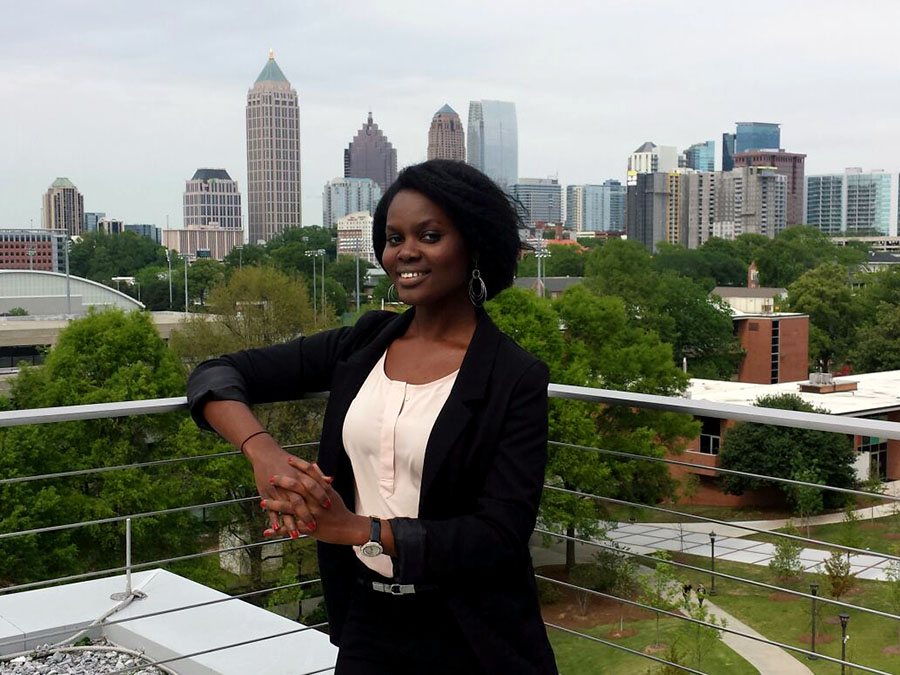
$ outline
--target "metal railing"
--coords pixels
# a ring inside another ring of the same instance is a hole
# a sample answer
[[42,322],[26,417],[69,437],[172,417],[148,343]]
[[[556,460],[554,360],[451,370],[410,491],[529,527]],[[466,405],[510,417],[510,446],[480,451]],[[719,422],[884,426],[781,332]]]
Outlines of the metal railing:
[[[900,440],[900,424],[878,420],[800,412],[635,393],[550,384],[549,396],[609,405],[621,405],[732,420]],[[175,398],[0,412],[0,428],[27,425],[186,411],[186,398]],[[733,528],[858,555],[869,555],[900,563],[900,556],[824,541],[800,535],[763,529],[747,524],[683,512],[661,506],[645,504],[568,489],[554,485],[545,485],[545,489],[619,506],[653,511],[694,521]],[[724,475],[738,475],[782,484],[830,490],[857,497],[900,503],[899,496],[761,475],[686,462],[675,459],[632,454],[600,448],[551,442],[552,445],[569,447],[606,456],[700,469]],[[710,623],[624,598],[538,575],[544,581],[653,612],[660,615],[766,643],[785,650],[871,673],[884,673],[878,669]],[[96,571],[0,588],[0,594],[152,567],[197,558],[245,550],[291,539],[257,542]],[[831,598],[811,594],[675,560],[667,560],[672,567],[816,601],[898,622],[900,615]],[[0,540],[169,514],[254,501],[257,497],[246,497],[36,528],[0,534]],[[46,480],[239,456],[237,450],[215,453],[28,476],[0,477],[0,485]],[[657,558],[610,543],[569,536],[539,527],[535,531],[542,535],[624,555],[651,563],[659,562]],[[563,626],[547,623],[547,627],[691,673],[701,671]],[[164,613],[189,610],[201,606],[264,594],[318,582],[310,580],[247,592],[207,603],[200,603],[103,623],[108,626]],[[218,647],[136,667],[121,672],[170,663],[213,651],[228,649],[297,632],[320,628],[323,623],[273,635]],[[312,446],[315,442],[282,446],[288,449]],[[328,394],[317,394],[309,398],[321,398]],[[0,649],[13,643],[0,643]]]

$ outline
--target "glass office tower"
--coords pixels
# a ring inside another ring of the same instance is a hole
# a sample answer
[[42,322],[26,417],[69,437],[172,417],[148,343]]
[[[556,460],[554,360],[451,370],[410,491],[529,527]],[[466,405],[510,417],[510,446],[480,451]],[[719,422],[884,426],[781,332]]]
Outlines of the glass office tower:
[[776,123],[749,122],[749,123],[736,123],[735,147],[734,153],[743,153],[751,150],[772,149],[780,149],[780,125]]
[[504,188],[514,185],[518,179],[518,152],[517,123],[515,103],[490,100],[470,101],[468,125],[467,160],[469,164],[482,171]]

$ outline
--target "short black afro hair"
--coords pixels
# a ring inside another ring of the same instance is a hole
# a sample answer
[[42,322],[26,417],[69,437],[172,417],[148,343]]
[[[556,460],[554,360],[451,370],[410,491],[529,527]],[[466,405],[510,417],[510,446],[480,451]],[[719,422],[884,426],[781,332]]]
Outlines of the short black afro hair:
[[486,286],[488,300],[512,284],[520,251],[524,247],[520,237],[521,219],[509,196],[496,184],[482,172],[463,162],[447,160],[431,160],[405,168],[379,201],[373,219],[373,248],[380,264],[386,241],[386,219],[389,206],[399,190],[410,190],[420,193],[445,211],[461,234],[468,250],[477,259],[480,272]]

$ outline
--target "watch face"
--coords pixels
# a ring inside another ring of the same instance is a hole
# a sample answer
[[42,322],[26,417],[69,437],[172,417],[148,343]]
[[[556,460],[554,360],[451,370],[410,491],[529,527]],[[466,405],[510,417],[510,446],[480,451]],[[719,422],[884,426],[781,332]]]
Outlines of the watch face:
[[361,554],[367,557],[374,557],[382,554],[383,550],[382,545],[377,542],[370,541],[360,547]]

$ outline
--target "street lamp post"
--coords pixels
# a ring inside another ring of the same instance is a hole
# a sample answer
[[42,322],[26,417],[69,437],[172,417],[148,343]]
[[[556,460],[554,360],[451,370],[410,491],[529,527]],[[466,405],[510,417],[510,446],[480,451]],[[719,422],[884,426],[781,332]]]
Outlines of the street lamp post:
[[323,249],[318,249],[317,254],[321,255],[322,259],[322,302],[323,320],[325,316],[326,299],[325,301],[325,265],[326,251]]
[[29,248],[27,252],[27,254],[29,258],[29,268],[32,272],[33,271],[34,257],[36,256],[36,252],[33,248]]
[[817,658],[814,654],[816,650],[816,638],[817,626],[816,605],[819,586],[819,583],[815,582],[810,582],[810,589],[812,597],[811,604],[811,652],[814,652],[809,657],[809,659],[813,660]]
[[316,257],[317,252],[312,250],[307,250],[305,253],[306,257],[312,258],[313,299],[314,307],[314,324],[317,324],[317,307],[316,278],[315,255]]
[[66,291],[66,311],[67,319],[71,314],[71,298],[70,277],[69,248],[71,241],[67,230],[64,235],[65,239],[65,244],[64,248],[65,256]]
[[188,255],[184,253],[183,257],[184,261],[184,280],[185,294],[184,298],[185,302],[185,317],[187,318],[189,312],[188,289]]
[[173,309],[173,297],[172,274],[171,253],[169,249],[165,248],[168,267],[168,274],[169,296],[169,310]]
[[716,533],[712,530],[709,534],[711,547],[710,562],[711,578],[709,596],[716,596],[715,579],[715,547]]
[[544,289],[543,274],[542,272],[543,266],[542,262],[544,258],[550,257],[551,254],[549,250],[543,248],[542,240],[539,240],[539,245],[538,249],[535,253],[537,260],[537,274],[538,296],[542,298],[544,297]]
[[844,612],[839,615],[842,633],[841,658],[841,674],[845,675],[846,669],[846,645],[849,638],[847,634],[847,626],[850,616]]

